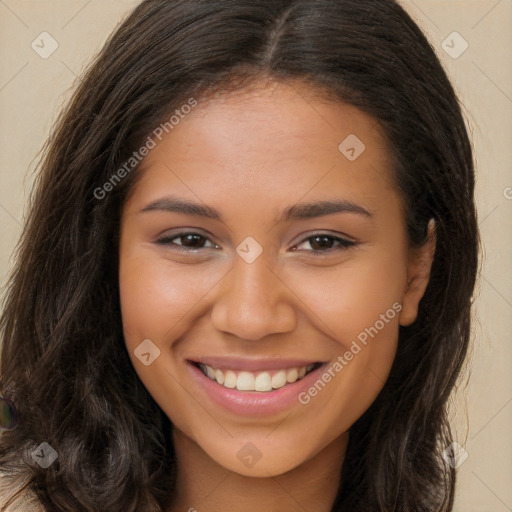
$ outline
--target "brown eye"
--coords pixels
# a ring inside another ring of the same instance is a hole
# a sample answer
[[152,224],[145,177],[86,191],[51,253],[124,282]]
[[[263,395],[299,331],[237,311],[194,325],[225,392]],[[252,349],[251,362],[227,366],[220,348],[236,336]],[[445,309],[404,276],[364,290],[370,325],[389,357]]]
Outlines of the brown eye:
[[297,246],[293,246],[295,251],[298,246],[308,242],[312,250],[306,250],[307,252],[320,253],[325,253],[339,250],[343,250],[357,245],[355,242],[342,238],[326,234],[316,234],[318,235],[311,236],[305,239],[302,243]]
[[[184,233],[179,233],[172,236],[168,235],[157,240],[157,244],[161,245],[170,246],[176,246],[183,249],[187,250],[194,250],[206,248],[218,248],[217,244],[214,244],[207,238],[198,233],[190,232],[182,232]],[[209,246],[204,246],[208,241],[213,245]],[[181,240],[181,243],[176,243],[175,240]]]

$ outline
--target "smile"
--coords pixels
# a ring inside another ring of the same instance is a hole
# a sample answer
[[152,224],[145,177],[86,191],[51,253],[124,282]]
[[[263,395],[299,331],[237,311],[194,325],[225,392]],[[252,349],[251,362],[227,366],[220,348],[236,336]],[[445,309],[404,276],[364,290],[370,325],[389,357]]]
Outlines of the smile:
[[314,383],[327,365],[327,362],[317,362],[313,360],[287,359],[251,359],[236,357],[205,356],[195,359],[187,359],[191,379],[200,394],[204,394],[210,404],[214,404],[236,416],[263,417],[282,415],[298,404],[298,396]]
[[321,363],[316,363],[305,366],[273,370],[256,371],[234,370],[222,370],[206,364],[199,363],[198,367],[205,376],[215,381],[222,386],[229,389],[236,389],[239,391],[246,391],[269,392],[295,382],[301,379],[306,375],[313,371],[321,365]]

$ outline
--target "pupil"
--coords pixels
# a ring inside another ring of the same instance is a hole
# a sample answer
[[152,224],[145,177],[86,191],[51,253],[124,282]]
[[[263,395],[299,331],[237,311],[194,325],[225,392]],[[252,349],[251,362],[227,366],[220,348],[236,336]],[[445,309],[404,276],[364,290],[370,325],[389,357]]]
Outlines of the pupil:
[[192,234],[188,234],[183,237],[186,241],[191,242],[193,243],[192,244],[188,244],[186,243],[183,245],[190,246],[196,246],[193,242],[197,242],[204,237],[201,237],[203,236]]
[[[328,246],[332,245],[333,240],[330,237],[326,236],[316,236],[312,238],[313,242],[311,245],[315,251],[323,248],[331,248]],[[317,244],[317,241],[321,241],[319,242]],[[317,245],[317,247],[314,246]]]

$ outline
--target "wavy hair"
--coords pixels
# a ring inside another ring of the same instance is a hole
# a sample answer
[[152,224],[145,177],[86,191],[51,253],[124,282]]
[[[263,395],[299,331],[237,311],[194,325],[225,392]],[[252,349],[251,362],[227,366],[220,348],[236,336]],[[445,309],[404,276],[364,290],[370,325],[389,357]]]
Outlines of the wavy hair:
[[[400,328],[397,354],[387,382],[374,403],[353,426],[333,511],[369,512],[445,512],[452,509],[456,472],[442,460],[441,452],[453,441],[447,417],[448,401],[466,357],[470,336],[470,310],[478,266],[479,240],[474,201],[474,165],[470,140],[457,96],[430,43],[408,14],[393,0],[146,0],[139,4],[110,37],[88,69],[46,143],[39,166],[24,230],[16,249],[16,261],[5,296],[0,324],[2,340],[0,391],[16,403],[22,421],[16,429],[2,433],[0,447],[0,471],[23,481],[47,511],[162,512],[171,502],[176,486],[176,463],[171,434],[172,424],[137,377],[124,345],[118,286],[118,245],[121,208],[138,175],[136,168],[100,200],[95,195],[162,121],[191,97],[204,97],[245,88],[260,77],[307,82],[330,99],[350,104],[373,116],[383,128],[393,154],[396,183],[406,205],[407,232],[412,247],[426,242],[428,220],[435,219],[437,246],[430,279],[415,324]],[[44,440],[58,452],[60,458],[46,470],[39,467],[29,455]]]

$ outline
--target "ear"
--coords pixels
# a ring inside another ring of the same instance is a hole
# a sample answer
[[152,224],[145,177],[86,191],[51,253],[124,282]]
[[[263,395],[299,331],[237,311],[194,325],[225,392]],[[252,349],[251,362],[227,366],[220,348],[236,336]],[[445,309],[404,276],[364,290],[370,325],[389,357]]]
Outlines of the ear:
[[417,319],[419,303],[424,294],[430,278],[430,274],[435,252],[436,244],[435,220],[431,219],[428,225],[428,238],[423,246],[410,248],[407,267],[407,284],[402,301],[402,308],[399,318],[399,324],[403,326],[411,325]]

